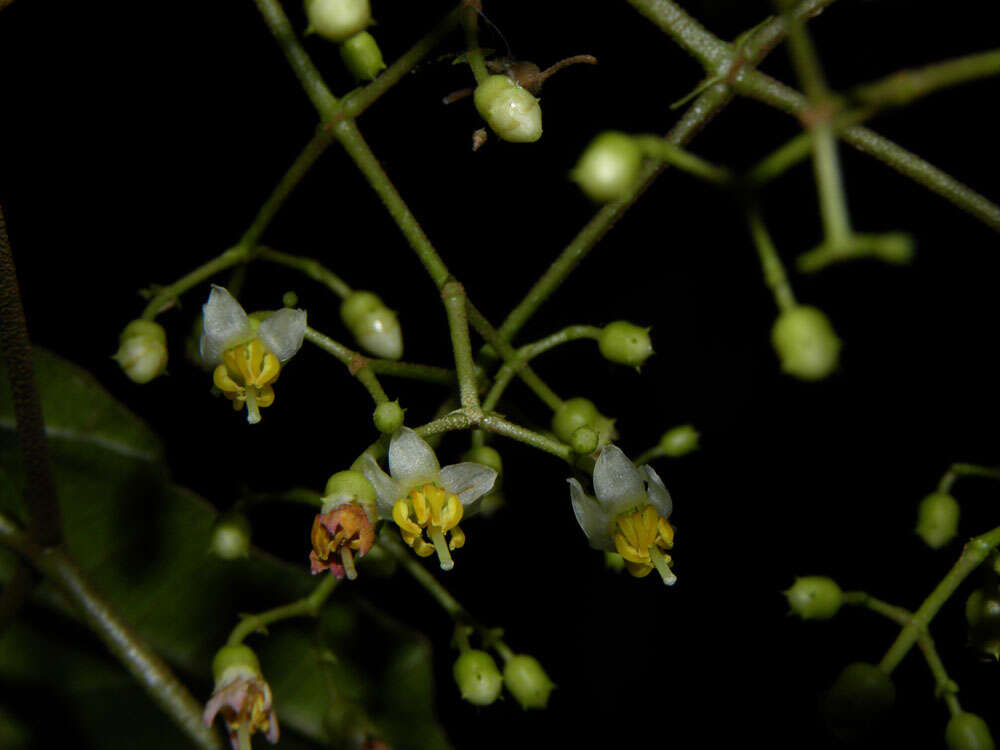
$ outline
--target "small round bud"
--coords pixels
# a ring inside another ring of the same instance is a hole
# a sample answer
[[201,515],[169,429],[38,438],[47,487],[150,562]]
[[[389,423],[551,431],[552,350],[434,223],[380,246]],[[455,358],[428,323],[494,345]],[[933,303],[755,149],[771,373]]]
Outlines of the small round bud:
[[305,0],[305,8],[310,30],[334,42],[340,43],[361,31],[372,23],[369,0]]
[[463,699],[477,706],[490,705],[498,698],[503,686],[503,678],[493,658],[485,651],[470,649],[463,652],[454,663],[453,675]]
[[359,471],[353,469],[337,472],[329,478],[324,492],[322,512],[326,513],[339,505],[346,503],[353,503],[365,506],[373,506],[376,502],[377,495],[375,489],[366,477]]
[[375,426],[380,432],[388,434],[393,433],[403,425],[404,419],[404,411],[400,406],[398,401],[387,402],[378,405],[374,411],[373,417]]
[[938,549],[946,545],[957,535],[960,512],[960,507],[956,499],[951,494],[937,492],[929,495],[922,499],[918,507],[916,532],[931,549]]
[[249,521],[242,513],[231,512],[222,515],[218,518],[212,528],[210,544],[210,551],[218,557],[224,560],[233,560],[248,557],[251,545],[251,527]]
[[808,306],[797,306],[781,313],[774,324],[772,331],[772,343],[780,359],[783,371],[804,380],[819,380],[829,375],[837,366],[841,343],[825,314],[816,308]]
[[401,329],[395,313],[386,306],[377,295],[368,291],[357,291],[351,293],[341,304],[341,315],[342,319],[361,347],[377,356],[392,359],[398,359],[402,356],[403,346]]
[[567,400],[555,411],[551,425],[553,431],[559,439],[566,443],[571,443],[575,432],[581,427],[593,425],[600,416],[596,406],[588,398],[576,397]]
[[538,101],[532,94],[504,75],[492,75],[476,87],[474,94],[474,101],[476,109],[494,132],[503,140],[514,142],[536,142],[542,135],[541,111]]
[[838,584],[830,578],[821,576],[797,577],[791,588],[784,592],[792,612],[805,620],[812,619],[829,619],[836,614],[843,602],[843,594]]
[[604,327],[598,341],[600,351],[603,356],[610,361],[638,368],[654,353],[649,335],[649,329],[640,327],[626,321],[616,321]]
[[824,698],[823,706],[824,712],[831,729],[844,739],[857,739],[864,735],[893,705],[895,698],[895,687],[890,677],[872,664],[857,662],[846,666]]
[[463,461],[478,463],[493,469],[500,475],[503,468],[502,459],[498,451],[490,446],[484,445],[480,445],[472,448],[461,457]]
[[215,681],[219,682],[225,673],[233,669],[238,669],[259,677],[261,673],[259,661],[254,652],[248,647],[241,644],[224,646],[214,655],[212,668]]
[[625,560],[619,553],[604,551],[604,557],[605,565],[608,569],[620,574],[625,568]]
[[694,427],[688,424],[675,427],[668,430],[662,436],[658,446],[660,452],[664,455],[672,457],[679,457],[698,449],[700,435]]
[[293,291],[288,291],[283,294],[282,299],[282,303],[284,307],[295,308],[298,304],[298,298],[297,294]]
[[371,81],[377,76],[379,72],[386,68],[381,51],[374,37],[368,31],[362,31],[348,38],[340,47],[341,56],[346,68],[358,79],[364,81]]
[[597,202],[607,202],[627,196],[636,183],[642,162],[642,151],[634,139],[623,133],[615,131],[607,131],[596,136],[585,149],[572,173],[571,177],[589,198]]
[[514,656],[507,660],[503,672],[504,682],[508,690],[514,697],[523,709],[538,708],[544,708],[547,704],[551,691],[555,687],[537,660],[531,656],[522,654]]
[[995,750],[995,744],[987,724],[982,718],[975,714],[965,712],[961,712],[951,717],[945,729],[945,736],[946,744],[949,750]]
[[575,453],[586,454],[592,453],[597,449],[599,441],[599,433],[594,428],[584,425],[575,430],[571,438],[570,445]]
[[113,356],[127,377],[137,383],[144,385],[165,372],[168,356],[165,331],[160,325],[150,320],[138,319],[129,323],[121,333],[119,351]]

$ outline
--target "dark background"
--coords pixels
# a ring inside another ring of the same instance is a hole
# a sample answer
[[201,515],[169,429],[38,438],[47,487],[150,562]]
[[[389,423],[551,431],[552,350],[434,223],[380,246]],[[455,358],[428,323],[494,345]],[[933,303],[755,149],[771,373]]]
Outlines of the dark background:
[[[996,463],[995,277],[1000,267],[996,233],[877,162],[846,147],[842,153],[853,223],[859,231],[907,230],[917,239],[917,260],[906,269],[862,261],[792,280],[800,300],[826,309],[845,344],[840,369],[826,382],[806,385],[781,375],[768,338],[775,311],[735,201],[681,173],[666,173],[524,330],[523,343],[569,324],[627,319],[652,326],[657,354],[639,374],[604,362],[588,343],[571,344],[538,360],[537,369],[563,397],[586,395],[619,421],[622,449],[636,456],[671,425],[692,421],[704,435],[701,452],[656,464],[675,500],[677,587],[613,575],[589,549],[571,514],[563,464],[521,446],[504,443],[506,510],[490,521],[467,524],[469,541],[444,583],[482,620],[504,626],[511,647],[537,655],[558,685],[547,712],[524,714],[510,700],[482,711],[460,702],[450,680],[449,622],[409,580],[361,582],[371,600],[429,635],[436,649],[440,717],[456,747],[504,747],[516,742],[719,745],[754,739],[771,746],[821,746],[828,741],[815,710],[817,696],[849,660],[878,661],[896,629],[868,612],[847,611],[828,624],[789,619],[781,592],[797,574],[820,574],[914,609],[958,556],[960,543],[933,554],[913,534],[915,507],[953,460]],[[369,398],[335,361],[307,347],[282,377],[275,404],[254,429],[208,393],[209,380],[180,354],[208,287],[186,294],[182,308],[162,315],[171,347],[170,375],[142,388],[124,379],[111,359],[120,329],[143,309],[137,289],[169,282],[235,242],[314,128],[315,116],[251,2],[151,4],[16,1],[0,18],[0,190],[34,340],[84,365],[165,436],[174,475],[224,509],[244,490],[321,485],[374,439]],[[667,108],[701,80],[698,66],[626,4],[511,1],[485,5],[516,56],[546,66],[565,56],[591,52],[602,62],[556,75],[543,91],[545,136],[534,146],[491,142],[472,154],[469,137],[480,124],[468,100],[445,108],[439,100],[472,80],[466,68],[443,61],[425,63],[359,119],[363,133],[443,257],[485,314],[497,324],[594,211],[566,177],[587,140],[604,128],[664,133],[679,115]],[[356,287],[376,289],[403,320],[407,360],[449,363],[444,311],[423,270],[348,158],[333,147],[307,178],[264,236],[268,245],[320,259]],[[840,1],[811,24],[833,87],[843,88],[893,71],[995,46],[995,28],[980,2]],[[995,155],[995,80],[961,87],[876,119],[871,125],[993,199],[1000,197]],[[746,167],[796,133],[796,122],[755,102],[736,101],[695,140],[693,150],[717,162]],[[989,716],[1000,686],[996,664],[982,664],[965,643],[961,606],[975,576],[935,621],[933,633],[967,710]],[[787,263],[821,237],[811,171],[803,164],[764,192],[764,212]],[[921,746],[939,746],[947,714],[916,651],[897,670],[898,702],[886,732]],[[247,308],[273,307],[293,288],[315,327],[345,341],[335,301],[323,288],[282,269],[252,267],[244,290]],[[388,62],[403,52],[451,3],[375,1],[376,35]],[[256,541],[290,560],[306,559],[309,512],[283,506],[254,512]],[[765,17],[765,2],[685,2],[713,31],[729,39]],[[971,478],[958,483],[965,537],[997,525],[996,486]],[[429,419],[443,394],[441,388],[383,379],[415,425]],[[337,94],[351,87],[333,46],[311,38],[306,44]],[[504,408],[542,426],[549,415],[524,387],[515,383]],[[784,52],[777,50],[762,68],[793,83]],[[464,435],[443,443],[445,463],[465,449]],[[504,42],[484,27],[483,44],[504,50]],[[440,48],[442,54],[462,47],[457,33]],[[287,4],[297,29],[304,25],[296,2]]]

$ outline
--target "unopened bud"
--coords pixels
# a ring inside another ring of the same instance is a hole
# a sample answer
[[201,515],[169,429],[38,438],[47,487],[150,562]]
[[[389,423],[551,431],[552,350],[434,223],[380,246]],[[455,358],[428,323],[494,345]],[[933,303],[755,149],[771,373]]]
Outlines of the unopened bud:
[[523,709],[538,708],[545,708],[552,690],[555,686],[549,678],[537,660],[533,657],[521,654],[513,656],[506,661],[503,673],[504,682],[508,690],[514,697]]
[[463,699],[475,705],[482,706],[490,705],[498,698],[503,686],[503,678],[493,658],[485,651],[469,649],[462,653],[454,663],[453,674]]
[[362,31],[348,38],[340,47],[341,56],[346,68],[358,79],[364,81],[371,81],[377,76],[379,72],[386,68],[381,51],[374,37],[368,31]]
[[642,160],[642,151],[634,139],[623,133],[615,131],[607,131],[596,136],[585,149],[571,175],[573,179],[588,197],[597,202],[606,202],[622,198],[628,195],[637,182]]
[[810,619],[829,619],[836,614],[843,602],[843,593],[838,584],[830,578],[821,576],[798,577],[791,587],[784,592],[792,612],[805,620]]
[[305,0],[305,9],[309,24],[309,30],[337,43],[343,42],[364,29],[372,23],[369,0]]
[[774,324],[772,331],[772,343],[780,359],[783,371],[804,380],[819,380],[831,374],[838,364],[841,343],[825,314],[817,308],[806,306],[796,306],[781,313]]
[[476,109],[494,132],[503,140],[514,142],[535,142],[542,136],[541,110],[538,101],[532,94],[504,75],[493,75],[478,85],[474,93],[474,101]]
[[392,434],[402,426],[404,421],[404,411],[397,401],[386,401],[378,405],[374,412],[373,418],[376,429],[385,434]]
[[957,534],[960,515],[960,508],[956,499],[950,494],[938,492],[929,495],[922,499],[918,507],[916,532],[927,545],[933,549],[941,548],[950,542]]
[[401,329],[395,313],[386,306],[377,295],[368,291],[357,291],[351,293],[341,304],[341,315],[342,319],[361,347],[376,356],[391,359],[398,359],[402,356],[403,346]]
[[975,714],[966,712],[959,712],[952,716],[946,727],[945,734],[946,744],[949,750],[995,750],[995,744],[987,724],[981,717]]
[[626,321],[616,321],[604,327],[598,340],[600,352],[609,361],[639,368],[653,353],[653,349],[649,335],[649,329],[638,326]]
[[138,319],[129,323],[121,333],[119,351],[113,356],[127,377],[137,383],[144,384],[165,373],[168,356],[165,331],[160,325],[150,320]]
[[698,448],[700,434],[691,424],[674,427],[666,431],[661,438],[658,446],[659,452],[666,456],[677,457],[690,453]]
[[216,521],[211,531],[210,549],[213,554],[224,560],[233,560],[248,557],[251,545],[251,525],[244,514],[236,512],[232,512],[221,515]]

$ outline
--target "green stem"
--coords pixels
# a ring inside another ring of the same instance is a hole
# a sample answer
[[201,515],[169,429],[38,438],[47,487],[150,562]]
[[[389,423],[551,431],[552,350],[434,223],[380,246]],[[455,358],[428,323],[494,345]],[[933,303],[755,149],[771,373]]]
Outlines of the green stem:
[[748,220],[751,232],[760,260],[766,284],[772,292],[779,310],[784,311],[789,310],[796,306],[796,301],[783,265],[759,211],[755,206],[748,210]]
[[491,432],[519,441],[568,461],[572,461],[573,453],[571,447],[557,440],[512,423],[494,414],[489,414],[483,418],[479,424],[481,429]]
[[260,504],[274,502],[287,502],[297,504],[304,504],[314,508],[322,508],[322,496],[317,492],[304,488],[293,488],[283,492],[247,494],[243,496],[233,504],[230,512],[244,513],[249,509]]
[[[507,363],[516,363],[518,355],[516,351],[503,339],[499,333],[470,302],[468,306],[469,321],[477,331]],[[522,364],[517,369],[517,374],[532,391],[555,412],[563,405],[562,399],[543,381],[534,372],[527,364]]]
[[479,12],[478,3],[467,3],[463,9],[461,19],[465,31],[466,45],[466,59],[469,64],[477,84],[482,83],[490,76],[486,66],[483,52],[478,42],[478,18]]
[[850,93],[851,97],[868,105],[883,106],[900,106],[945,88],[975,80],[1000,74],[1000,50],[993,50],[932,64],[918,68],[901,70],[877,81],[854,88]]
[[485,630],[484,626],[477,622],[470,614],[431,573],[418,562],[407,550],[394,533],[386,530],[379,535],[377,544],[393,557],[417,583],[421,585],[450,617],[458,623],[472,626],[478,629]]
[[708,72],[716,72],[719,67],[727,63],[731,57],[731,50],[730,46],[712,34],[696,20],[671,0],[628,0],[632,6],[671,37],[677,44],[694,57]]
[[141,640],[137,637],[93,588],[83,573],[60,547],[43,548],[8,519],[0,514],[0,544],[17,552],[59,589],[74,606],[90,629],[97,635],[113,655],[142,686],[155,702],[181,729],[196,746],[208,750],[222,750],[222,744],[215,732],[203,724],[201,706],[161,659]]
[[955,481],[961,477],[974,476],[995,479],[1000,479],[1000,468],[987,467],[965,463],[954,463],[942,477],[937,490],[942,493],[949,493]]
[[152,320],[171,305],[173,301],[193,287],[201,283],[222,271],[248,260],[249,256],[247,247],[237,245],[230,248],[187,274],[171,284],[159,289],[147,305],[142,314],[142,318]]
[[356,352],[311,328],[306,327],[305,339],[332,354],[346,366],[349,372],[359,380],[369,392],[376,404],[380,404],[389,400],[367,360],[364,356]]
[[879,667],[888,674],[895,668],[926,629],[932,619],[967,576],[983,562],[993,549],[1000,545],[1000,526],[969,541],[966,545],[958,561],[924,601],[914,615],[910,623],[906,625],[880,662]]
[[516,350],[516,361],[505,361],[495,376],[494,383],[483,403],[483,410],[492,411],[496,406],[506,388],[522,366],[535,357],[555,347],[568,342],[584,339],[599,339],[602,329],[598,327],[585,325],[569,326],[538,341],[523,346]]
[[733,180],[733,175],[730,170],[716,165],[658,136],[652,135],[641,135],[634,138],[646,155],[664,162],[703,180],[725,187],[731,186]]
[[435,419],[416,428],[415,431],[422,437],[426,438],[452,431],[468,429],[472,425],[472,421],[466,413],[460,411],[456,411]]
[[298,270],[310,278],[326,286],[342,299],[351,294],[352,290],[342,279],[315,260],[277,251],[263,246],[258,246],[254,252],[255,257],[261,260],[278,264]]
[[478,415],[480,407],[475,366],[473,359],[469,334],[469,323],[467,313],[467,299],[463,286],[454,279],[443,285],[442,294],[447,314],[458,380],[461,406],[472,414]]
[[382,359],[367,359],[368,365],[371,370],[377,374],[411,379],[443,385],[454,385],[456,381],[455,372],[451,369],[429,365]]
[[322,580],[309,595],[298,600],[260,613],[244,616],[233,630],[227,641],[227,645],[237,645],[242,643],[246,637],[255,632],[265,632],[268,625],[286,619],[303,616],[315,617],[340,581],[331,574],[322,576]]

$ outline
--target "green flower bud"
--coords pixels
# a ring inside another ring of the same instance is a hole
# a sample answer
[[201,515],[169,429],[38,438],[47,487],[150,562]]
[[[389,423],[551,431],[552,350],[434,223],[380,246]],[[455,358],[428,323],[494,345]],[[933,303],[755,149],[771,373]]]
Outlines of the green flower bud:
[[476,87],[474,94],[474,101],[476,109],[494,132],[503,140],[514,142],[536,142],[542,135],[541,111],[538,101],[532,94],[504,75],[492,75]]
[[585,149],[572,173],[571,177],[589,198],[597,202],[606,202],[622,198],[628,194],[636,183],[642,162],[642,151],[634,139],[623,133],[615,131],[607,131],[595,137]]
[[378,405],[374,411],[373,417],[375,426],[380,432],[388,434],[393,433],[403,425],[404,419],[404,411],[400,406],[398,401],[387,402]]
[[960,512],[960,508],[958,502],[951,494],[937,492],[929,495],[922,499],[918,507],[916,532],[931,549],[939,549],[951,541],[957,535]]
[[377,496],[375,488],[360,471],[352,469],[335,473],[329,478],[324,492],[322,512],[326,513],[339,505],[346,503],[354,503],[367,508],[375,506]]
[[305,10],[309,23],[309,31],[314,32],[334,42],[343,42],[364,29],[372,23],[369,0],[305,0]]
[[600,414],[593,402],[585,398],[577,397],[565,401],[554,414],[551,424],[552,430],[561,441],[572,445],[574,433],[581,427],[587,426],[597,431],[599,436],[598,447],[605,445],[618,435],[614,427],[614,420]]
[[341,304],[341,315],[342,319],[361,347],[377,356],[392,359],[398,359],[402,356],[403,346],[401,330],[395,313],[386,306],[377,295],[368,291],[354,291]]
[[368,31],[361,31],[348,39],[341,45],[340,50],[341,56],[346,68],[358,79],[364,81],[371,81],[377,76],[379,72],[386,68],[381,51],[374,37]]
[[601,353],[609,361],[639,368],[653,352],[652,346],[649,335],[649,328],[643,328],[626,321],[616,321],[605,326],[602,331],[598,342]]
[[504,682],[508,690],[514,697],[523,709],[538,708],[546,707],[551,691],[555,687],[537,660],[530,655],[514,655],[506,661],[503,673]]
[[241,644],[224,646],[214,655],[212,668],[214,678],[217,684],[226,672],[236,669],[243,671],[247,674],[259,677],[261,673],[259,661],[254,652],[248,647]]
[[772,331],[772,343],[780,359],[783,371],[804,380],[819,380],[829,375],[837,365],[841,343],[825,314],[816,308],[808,306],[797,306],[781,313],[774,324]]
[[575,453],[588,454],[593,453],[597,449],[599,442],[599,433],[592,427],[584,425],[574,431],[570,441],[570,445]]
[[966,712],[961,712],[951,717],[945,729],[945,740],[949,750],[995,750],[995,745],[988,726],[984,720],[977,715]]
[[824,698],[823,706],[824,713],[831,729],[843,739],[849,740],[861,738],[893,705],[895,698],[895,688],[891,678],[872,664],[857,662],[846,666]]
[[212,529],[210,543],[210,551],[218,557],[224,560],[233,560],[248,557],[251,544],[251,527],[249,521],[242,513],[231,512],[222,515],[217,519]]
[[461,457],[463,461],[479,463],[489,467],[495,470],[500,476],[503,468],[502,459],[498,451],[491,447],[486,445],[480,445],[472,448]]
[[659,451],[664,455],[672,457],[678,457],[698,449],[700,434],[692,425],[682,425],[667,430],[663,435],[659,443]]
[[814,619],[829,619],[836,614],[843,602],[843,594],[838,584],[830,578],[821,576],[797,577],[791,588],[784,592],[792,612],[805,620]]
[[127,377],[137,383],[144,385],[165,372],[168,356],[165,331],[160,325],[150,320],[138,319],[129,323],[120,335],[120,344],[118,352],[113,356]]
[[298,303],[298,298],[297,294],[293,291],[288,291],[283,294],[282,299],[282,303],[284,307],[293,308],[297,307]]
[[981,610],[985,595],[983,589],[975,589],[967,599],[965,605],[965,613],[967,624],[971,627],[977,627],[981,620]]
[[604,553],[604,560],[607,568],[617,573],[621,573],[625,568],[625,560],[619,553],[606,551]]
[[470,649],[463,652],[454,663],[453,674],[463,699],[477,706],[490,705],[498,698],[503,686],[503,678],[493,658],[485,651]]

